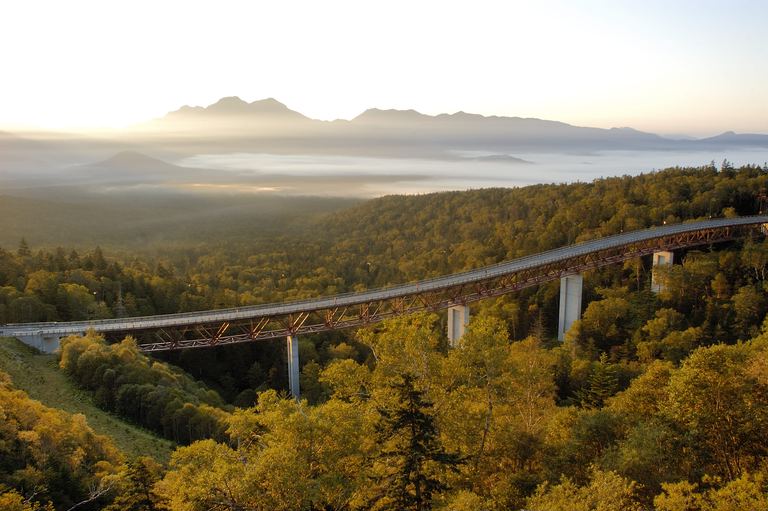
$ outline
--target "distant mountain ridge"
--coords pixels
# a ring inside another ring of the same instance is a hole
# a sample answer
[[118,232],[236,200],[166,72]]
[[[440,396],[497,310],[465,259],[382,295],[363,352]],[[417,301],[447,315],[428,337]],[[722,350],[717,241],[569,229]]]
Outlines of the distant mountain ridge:
[[303,115],[290,109],[285,105],[272,98],[255,101],[251,103],[246,102],[235,96],[230,97],[225,97],[206,107],[186,105],[175,111],[171,112],[165,116],[166,119],[171,118],[183,118],[197,116],[234,116],[241,117],[251,115],[257,115],[273,117],[283,116],[294,119],[309,119]]
[[[125,169],[121,182],[137,182],[139,175],[151,176],[154,181],[186,181],[209,179],[205,169],[178,167],[159,161],[150,162],[129,151],[161,156],[168,161],[180,161],[193,156],[243,153],[299,156],[352,157],[473,162],[466,171],[476,172],[475,163],[492,162],[518,166],[541,162],[540,155],[564,155],[570,158],[610,151],[682,151],[708,153],[692,161],[719,159],[730,151],[746,149],[759,165],[768,160],[768,134],[741,134],[728,131],[712,137],[694,139],[643,132],[630,127],[602,128],[576,126],[559,121],[520,117],[488,116],[461,111],[429,116],[412,109],[405,110],[370,108],[349,120],[324,121],[309,118],[273,98],[249,102],[232,96],[223,98],[208,106],[184,106],[161,117],[130,129],[112,131],[108,136],[93,137],[51,133],[37,134],[0,132],[0,179],[6,184],[17,179],[45,182],[44,174],[62,169],[90,182],[107,178],[104,170]],[[406,175],[423,175],[421,171],[414,170]],[[387,171],[376,171],[382,180]]]
[[199,150],[292,153],[303,154],[324,153],[383,156],[450,158],[463,151],[485,151],[491,156],[510,156],[523,152],[560,152],[618,150],[691,150],[742,146],[768,148],[768,135],[727,133],[702,139],[669,138],[628,127],[602,128],[576,126],[558,121],[530,118],[479,115],[462,111],[429,116],[412,109],[405,110],[370,108],[350,120],[321,121],[309,118],[273,98],[247,102],[237,97],[226,97],[208,106],[185,106],[149,123],[152,134],[169,133],[183,138]]
[[703,142],[711,144],[722,144],[726,146],[734,144],[753,145],[757,146],[768,147],[768,135],[762,134],[753,134],[749,133],[739,134],[732,131],[728,131],[718,135],[698,140],[699,142]]

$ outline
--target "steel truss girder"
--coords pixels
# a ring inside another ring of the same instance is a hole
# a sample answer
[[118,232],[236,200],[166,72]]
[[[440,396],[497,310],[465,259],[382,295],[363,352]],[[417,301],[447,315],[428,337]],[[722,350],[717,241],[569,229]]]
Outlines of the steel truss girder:
[[[281,338],[291,335],[298,335],[365,326],[398,316],[424,311],[435,311],[517,291],[574,274],[648,255],[658,251],[668,251],[729,241],[739,238],[762,235],[761,225],[752,224],[708,228],[639,241],[593,251],[583,255],[548,262],[506,274],[493,276],[425,292],[418,292],[390,299],[361,303],[354,306],[304,310],[297,314],[253,317],[246,320],[192,325],[177,329],[147,330],[150,340],[138,343],[141,350],[151,352],[223,345]],[[109,337],[120,338],[121,332],[111,333]]]

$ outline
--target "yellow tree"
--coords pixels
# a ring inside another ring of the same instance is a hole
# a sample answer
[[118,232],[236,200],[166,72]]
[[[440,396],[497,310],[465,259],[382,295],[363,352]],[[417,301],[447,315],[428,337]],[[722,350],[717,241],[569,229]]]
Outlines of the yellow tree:
[[667,416],[688,431],[694,442],[694,446],[704,459],[715,460],[711,469],[716,474],[731,479],[739,477],[744,471],[756,466],[768,450],[768,388],[750,372],[750,366],[759,352],[751,344],[741,344],[733,346],[717,345],[696,350],[670,379],[668,397],[663,410]]
[[583,486],[579,486],[564,476],[558,484],[552,485],[545,483],[539,486],[534,495],[528,499],[528,509],[539,511],[639,511],[643,509],[639,502],[636,483],[626,479],[613,472],[593,469],[591,475],[589,483]]

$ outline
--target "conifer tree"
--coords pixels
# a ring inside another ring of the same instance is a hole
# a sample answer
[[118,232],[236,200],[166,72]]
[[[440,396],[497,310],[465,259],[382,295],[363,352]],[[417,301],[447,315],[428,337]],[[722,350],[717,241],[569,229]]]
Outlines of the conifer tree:
[[31,251],[27,242],[25,238],[23,237],[22,237],[17,251],[17,255],[20,257],[27,257],[31,256]]
[[615,394],[618,389],[618,380],[613,366],[608,362],[606,354],[603,353],[598,362],[594,367],[588,379],[586,387],[577,393],[578,400],[583,407],[588,408],[601,408],[607,399]]
[[162,467],[150,457],[140,457],[128,463],[121,479],[121,485],[113,502],[104,511],[155,511],[166,508],[161,498],[157,496],[153,489],[153,485],[162,477]]
[[414,375],[404,374],[401,381],[390,385],[396,396],[396,405],[377,408],[380,418],[376,428],[377,439],[383,447],[376,460],[376,466],[380,471],[376,480],[371,509],[379,511],[390,510],[426,511],[432,508],[432,500],[435,494],[446,489],[446,485],[437,478],[440,469],[454,469],[462,462],[457,454],[449,453],[441,446],[432,410],[433,404],[425,398],[424,393],[414,387]]

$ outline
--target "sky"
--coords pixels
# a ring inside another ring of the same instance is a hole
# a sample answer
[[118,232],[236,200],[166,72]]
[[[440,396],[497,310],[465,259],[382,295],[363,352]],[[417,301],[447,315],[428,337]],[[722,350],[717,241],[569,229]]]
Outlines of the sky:
[[584,126],[633,128],[665,134],[710,135],[725,131],[768,133],[768,0],[511,1],[364,1],[94,0],[3,0],[0,4],[0,129],[91,129],[123,127],[160,116],[183,105],[208,105],[225,96],[238,96],[247,101],[273,97],[305,115],[319,119],[352,118],[370,107],[412,109],[428,114],[462,112],[553,119]]

